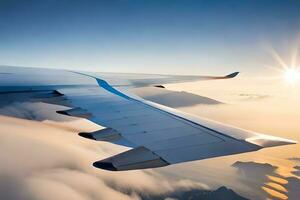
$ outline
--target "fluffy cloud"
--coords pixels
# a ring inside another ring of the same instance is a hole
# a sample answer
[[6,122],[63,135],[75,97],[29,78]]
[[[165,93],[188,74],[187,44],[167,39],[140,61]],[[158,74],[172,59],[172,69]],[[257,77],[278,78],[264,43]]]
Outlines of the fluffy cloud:
[[[126,148],[108,143],[92,141],[79,137],[77,133],[83,131],[92,131],[101,128],[97,125],[85,120],[60,116],[55,113],[55,110],[64,109],[64,107],[40,103],[21,103],[7,106],[0,109],[0,154],[1,163],[0,168],[0,199],[21,199],[30,200],[35,199],[39,200],[62,199],[87,200],[98,199],[120,199],[124,200],[129,199],[140,199],[139,194],[161,194],[178,190],[185,190],[195,188],[208,188],[201,183],[188,180],[181,180],[167,177],[154,170],[141,170],[125,172],[112,172],[93,168],[91,164],[95,161],[120,152],[126,150]],[[26,120],[28,119],[33,119],[38,121]]]

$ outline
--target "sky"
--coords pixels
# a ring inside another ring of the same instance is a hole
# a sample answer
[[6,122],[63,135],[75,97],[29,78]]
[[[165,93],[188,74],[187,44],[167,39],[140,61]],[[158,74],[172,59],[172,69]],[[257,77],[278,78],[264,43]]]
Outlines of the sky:
[[[300,105],[299,85],[294,85],[283,79],[273,79],[279,72],[273,68],[281,69],[280,57],[288,66],[294,58],[296,65],[300,66],[300,60],[295,57],[300,41],[300,0],[256,0],[219,1],[135,0],[103,1],[57,0],[0,0],[0,65],[59,68],[90,71],[181,74],[205,74],[220,75],[235,71],[241,71],[240,75],[234,79],[191,83],[173,84],[165,86],[172,91],[184,91],[210,98],[223,103],[210,105],[203,103],[189,107],[177,108],[183,111],[250,130],[300,141],[299,129]],[[300,144],[266,149],[257,152],[180,164],[159,169],[114,173],[92,168],[91,163],[124,150],[123,148],[112,144],[83,140],[77,136],[78,132],[88,132],[100,127],[85,120],[68,121],[60,122],[55,110],[61,109],[49,104],[33,103],[20,104],[16,103],[0,109],[0,157],[3,162],[0,166],[0,195],[5,199],[53,199],[52,194],[58,199],[69,199],[88,200],[96,198],[104,199],[108,196],[118,199],[138,200],[138,193],[153,194],[181,190],[186,188],[213,189],[224,185],[250,199],[282,199],[297,199],[299,195],[300,175]],[[124,194],[124,190],[133,191],[132,194]],[[25,117],[31,117],[39,121],[29,120]]]
[[60,68],[82,70],[116,72],[156,73],[179,74],[214,74],[226,73],[236,70],[250,75],[270,73],[275,73],[266,66],[273,65],[278,65],[270,52],[274,50],[287,60],[294,49],[299,44],[300,26],[300,2],[295,0],[274,0],[252,1],[248,0],[236,1],[229,0],[225,2],[216,0],[208,1],[146,0],[113,0],[109,1],[53,0],[36,1],[32,0],[0,0],[0,65]]

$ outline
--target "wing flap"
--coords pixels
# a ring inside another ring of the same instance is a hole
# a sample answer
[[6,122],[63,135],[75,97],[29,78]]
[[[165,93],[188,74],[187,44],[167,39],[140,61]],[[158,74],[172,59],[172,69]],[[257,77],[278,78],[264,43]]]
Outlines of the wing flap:
[[108,141],[110,142],[115,141],[121,139],[121,134],[119,133],[115,130],[111,128],[107,128],[103,129],[100,130],[96,131],[95,131],[91,133],[83,132],[79,133],[78,135],[83,137],[86,138],[95,140],[100,141]]
[[169,165],[170,164],[157,155],[150,150],[144,147],[138,147],[122,153],[103,160],[98,161],[93,164],[93,166],[99,168],[114,171],[122,171],[126,170],[143,169],[150,168],[161,167]]

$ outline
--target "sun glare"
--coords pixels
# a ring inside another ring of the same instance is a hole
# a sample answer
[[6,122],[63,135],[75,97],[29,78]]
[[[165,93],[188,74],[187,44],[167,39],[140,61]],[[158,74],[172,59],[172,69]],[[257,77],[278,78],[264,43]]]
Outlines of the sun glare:
[[290,58],[290,62],[288,63],[277,53],[275,49],[271,48],[269,49],[270,51],[270,55],[275,59],[273,60],[277,61],[277,65],[276,67],[272,66],[268,66],[275,70],[280,72],[282,80],[283,80],[291,86],[295,87],[296,85],[299,86],[300,86],[300,66],[299,62],[300,60],[298,58],[300,47],[296,46],[291,52]]
[[284,79],[290,83],[295,83],[299,81],[300,79],[300,71],[296,69],[290,68],[291,69],[286,69],[284,73]]

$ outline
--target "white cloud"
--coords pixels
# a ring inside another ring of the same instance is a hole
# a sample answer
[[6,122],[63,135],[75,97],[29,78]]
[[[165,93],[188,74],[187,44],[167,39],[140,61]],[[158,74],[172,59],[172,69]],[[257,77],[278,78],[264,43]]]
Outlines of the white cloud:
[[[124,172],[112,172],[93,168],[92,163],[95,161],[120,152],[126,150],[126,148],[108,143],[92,141],[80,137],[76,134],[81,131],[92,131],[100,127],[85,120],[78,120],[59,122],[44,120],[49,118],[53,120],[56,116],[54,108],[61,109],[62,107],[39,103],[34,107],[32,102],[1,108],[0,113],[19,117],[17,118],[4,116],[0,116],[0,155],[1,162],[0,169],[0,199],[16,199],[34,200],[67,199],[82,200],[105,199],[109,198],[117,200],[120,199],[124,200],[128,199],[139,200],[138,194],[143,193],[160,194],[177,190],[193,188],[201,188],[206,186],[197,182],[186,180],[171,179],[154,170],[140,170]],[[34,121],[18,118],[28,118],[28,116],[41,121]]]

